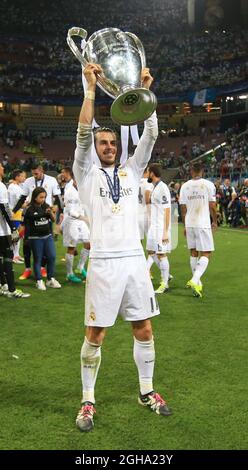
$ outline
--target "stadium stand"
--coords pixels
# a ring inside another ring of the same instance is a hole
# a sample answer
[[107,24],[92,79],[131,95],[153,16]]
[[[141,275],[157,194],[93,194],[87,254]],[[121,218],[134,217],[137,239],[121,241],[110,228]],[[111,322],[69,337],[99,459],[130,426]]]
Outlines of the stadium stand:
[[[74,23],[86,28],[90,33],[107,26],[118,26],[124,30],[129,30],[136,33],[144,43],[147,57],[147,62],[156,76],[155,91],[159,96],[163,97],[208,87],[221,87],[246,81],[248,77],[248,32],[244,30],[210,31],[196,33],[188,30],[186,20],[186,0],[178,1],[169,0],[164,8],[163,2],[155,1],[151,5],[145,2],[136,2],[137,9],[141,12],[138,17],[133,14],[132,1],[125,2],[125,9],[122,2],[115,2],[115,7],[118,14],[111,12],[102,1],[98,0],[97,5],[98,14],[95,15],[95,5],[89,4],[86,17],[80,3],[73,4],[69,12],[65,1],[61,1],[61,8],[59,12],[55,5],[46,9],[48,2],[44,1],[42,11],[37,16],[37,10],[24,0],[22,8],[17,1],[9,3],[3,0],[0,7],[1,21],[0,49],[2,74],[0,80],[1,91],[4,96],[20,98],[29,101],[31,97],[34,102],[50,102],[74,98],[77,105],[82,94],[80,67],[67,46],[65,41],[68,28]],[[178,23],[178,18],[184,18],[183,22]]]

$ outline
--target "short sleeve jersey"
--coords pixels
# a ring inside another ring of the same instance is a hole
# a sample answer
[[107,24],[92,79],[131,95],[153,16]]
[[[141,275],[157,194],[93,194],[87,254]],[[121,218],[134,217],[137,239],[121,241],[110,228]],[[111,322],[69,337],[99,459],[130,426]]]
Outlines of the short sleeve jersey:
[[163,229],[164,225],[164,209],[171,208],[171,197],[169,189],[167,185],[163,181],[159,181],[154,187],[151,196],[151,227],[156,228]]
[[61,192],[57,181],[54,177],[44,174],[42,180],[38,180],[37,182],[33,176],[31,177],[26,179],[22,187],[22,195],[28,196],[27,197],[30,202],[33,190],[37,187],[43,187],[47,193],[46,202],[49,206],[53,206],[53,197],[61,194]]
[[22,186],[18,185],[20,184],[11,183],[8,187],[8,194],[9,206],[11,210],[14,208],[21,196],[22,196],[23,192]]
[[183,184],[180,191],[180,204],[186,205],[187,209],[185,220],[185,227],[200,228],[211,228],[210,212],[209,207],[209,202],[216,202],[216,189],[213,183],[203,178],[198,179],[192,179]]
[[84,215],[84,211],[83,211],[81,203],[77,189],[73,186],[72,185],[65,191],[64,200],[64,218],[72,216],[73,218],[73,214]]
[[143,211],[146,207],[145,195],[146,191],[151,191],[152,193],[153,187],[152,183],[148,183],[147,178],[142,178],[140,182],[138,198],[139,204],[139,209],[142,210],[143,208]]

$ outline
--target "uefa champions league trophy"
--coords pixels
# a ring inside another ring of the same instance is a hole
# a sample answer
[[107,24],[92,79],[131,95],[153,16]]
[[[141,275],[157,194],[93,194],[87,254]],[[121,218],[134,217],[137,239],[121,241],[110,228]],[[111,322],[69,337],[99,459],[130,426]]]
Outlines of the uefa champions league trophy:
[[111,108],[111,117],[113,121],[120,125],[132,125],[143,121],[150,117],[156,108],[157,102],[155,95],[149,90],[141,87],[141,71],[146,66],[144,49],[142,43],[133,33],[127,32],[123,32],[116,28],[106,28],[98,31],[91,35],[81,52],[72,38],[72,36],[78,36],[84,41],[87,36],[87,31],[78,27],[73,27],[68,30],[67,41],[68,45],[84,68],[89,62],[100,64],[104,72],[98,75],[97,82],[98,86],[107,94],[114,99]]

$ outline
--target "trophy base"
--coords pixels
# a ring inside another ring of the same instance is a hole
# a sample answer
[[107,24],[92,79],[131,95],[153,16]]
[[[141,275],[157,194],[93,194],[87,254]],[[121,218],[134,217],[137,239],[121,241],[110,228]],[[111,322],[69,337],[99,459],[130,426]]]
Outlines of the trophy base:
[[114,122],[120,125],[134,125],[143,122],[150,117],[155,110],[157,106],[157,100],[154,94],[149,90],[145,88],[134,88],[136,89],[131,89],[122,94],[118,96],[112,104],[110,114],[111,112],[111,117]]

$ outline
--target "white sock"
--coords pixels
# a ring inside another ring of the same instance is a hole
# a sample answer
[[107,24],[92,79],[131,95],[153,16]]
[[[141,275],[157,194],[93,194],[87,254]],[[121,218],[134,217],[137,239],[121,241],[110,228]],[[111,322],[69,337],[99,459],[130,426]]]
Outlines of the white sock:
[[83,394],[82,397],[82,402],[89,401],[95,404],[94,390],[99,368],[101,361],[101,346],[97,345],[88,341],[86,337],[85,338],[83,345],[81,349],[81,373]]
[[160,261],[156,253],[155,255],[154,253],[153,257],[154,261],[160,270]]
[[196,257],[190,256],[190,264],[192,272],[193,276],[194,274],[194,272],[197,264],[198,258],[199,257]]
[[149,272],[151,268],[151,267],[154,262],[154,258],[153,255],[148,255],[147,262],[147,266]]
[[66,267],[67,275],[72,275],[73,273],[73,269],[74,255],[67,253],[66,254],[66,258],[65,256],[66,262]]
[[193,278],[192,276],[192,281],[196,284],[200,285],[200,279],[206,270],[209,262],[209,260],[207,257],[203,256],[201,256],[198,260],[194,273]]
[[152,391],[153,391],[153,377],[155,358],[155,353],[153,337],[150,341],[140,341],[134,338],[134,342],[133,355],[138,371],[139,379],[140,391],[142,395],[144,395]]
[[166,285],[168,284],[169,272],[169,262],[167,257],[164,257],[160,259],[160,266],[161,274],[163,281]]
[[19,258],[20,254],[19,255],[20,244],[20,240],[18,240],[18,242],[13,245],[13,250],[14,258]]
[[81,272],[83,268],[84,270],[84,267],[89,255],[89,250],[84,248],[83,248],[80,253],[80,256],[77,268],[78,268]]

